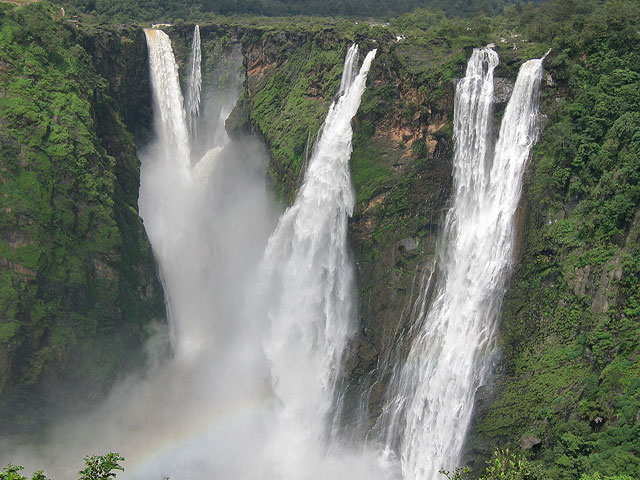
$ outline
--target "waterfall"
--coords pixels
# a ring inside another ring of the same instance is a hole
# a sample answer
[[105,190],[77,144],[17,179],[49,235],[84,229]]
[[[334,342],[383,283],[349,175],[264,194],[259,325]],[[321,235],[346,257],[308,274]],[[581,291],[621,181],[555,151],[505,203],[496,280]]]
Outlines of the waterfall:
[[[262,349],[262,332],[252,329],[252,321],[244,316],[243,302],[274,226],[276,217],[266,180],[267,153],[263,144],[249,135],[236,142],[227,136],[224,126],[240,92],[242,79],[238,73],[242,59],[231,52],[215,65],[229,80],[224,90],[207,92],[199,116],[192,118],[201,136],[189,136],[176,65],[169,39],[163,31],[145,30],[148,41],[156,136],[152,142],[140,150],[141,176],[139,207],[162,279],[170,320],[173,356],[116,402],[118,409],[108,422],[117,425],[118,440],[112,442],[134,467],[126,471],[125,478],[214,478],[219,476],[242,479],[256,478],[262,465],[261,451],[264,446],[269,372]],[[199,78],[201,74],[192,72],[192,78]],[[156,455],[148,456],[149,447]]]
[[347,233],[347,218],[352,214],[355,200],[350,178],[349,161],[352,149],[352,133],[351,120],[356,113],[365,87],[366,77],[377,50],[368,53],[357,75],[351,75],[357,59],[358,46],[354,45],[347,52],[341,84],[342,94],[331,105],[311,156],[303,184],[293,205],[285,211],[269,241],[261,266],[259,294],[264,299],[270,330],[264,342],[264,348],[270,363],[274,391],[279,403],[276,420],[273,431],[278,443],[274,445],[273,457],[278,459],[278,469],[283,478],[299,478],[310,467],[304,464],[312,449],[322,443],[345,348],[353,333],[355,309],[354,286],[354,266],[348,250]]
[[[191,182],[190,148],[186,118],[177,67],[169,37],[164,31],[153,29],[144,29],[147,41],[154,108],[155,131],[160,152],[156,155],[155,163],[170,171],[178,187]],[[145,223],[145,228],[154,248],[154,253],[158,261],[167,304],[167,312],[171,329],[171,341],[174,352],[178,350],[179,326],[176,321],[175,304],[171,299],[175,294],[171,286],[172,280],[166,271],[174,251],[180,246],[176,243],[171,245],[167,233],[173,228],[179,228],[180,223],[173,220],[172,216],[179,217],[180,199],[172,198],[177,190],[169,187],[169,180],[160,175],[152,175],[152,182],[145,181],[145,171],[154,171],[143,162],[141,166],[140,213]],[[154,192],[163,188],[168,189],[168,193],[160,199],[155,198]]]
[[149,53],[149,62],[152,80],[153,99],[158,115],[154,116],[156,124],[156,132],[160,142],[171,150],[171,155],[176,157],[183,167],[183,174],[188,168],[190,155],[189,138],[178,73],[169,37],[162,30],[144,29]]
[[345,58],[343,74],[342,73],[341,82],[338,91],[338,95],[343,95],[346,91],[352,84],[357,71],[357,65],[359,57],[359,50],[356,44],[353,44],[348,50]]
[[435,287],[429,282],[422,289],[433,288],[433,296],[423,295],[413,323],[412,344],[403,365],[397,368],[393,375],[390,399],[384,413],[384,423],[388,426],[386,444],[398,450],[404,480],[437,479],[442,468],[452,470],[458,463],[472,412],[475,390],[486,381],[489,370],[493,336],[512,260],[515,239],[514,218],[521,192],[522,177],[530,150],[537,137],[537,111],[543,60],[532,60],[522,66],[503,118],[495,151],[491,147],[493,72],[498,63],[498,55],[489,48],[475,49],[467,65],[466,76],[457,84],[454,114],[454,202],[446,217],[436,263]]
[[[201,349],[211,348],[212,343],[228,340],[221,318],[230,318],[230,314],[221,312],[225,308],[233,310],[229,303],[237,303],[243,287],[236,285],[238,291],[231,291],[232,279],[248,274],[249,267],[244,264],[251,256],[239,249],[248,241],[244,237],[266,237],[266,233],[256,234],[266,219],[254,220],[252,225],[247,225],[254,213],[263,210],[267,204],[264,178],[254,179],[255,172],[250,155],[231,142],[224,129],[224,122],[236,99],[219,92],[225,103],[219,106],[220,115],[212,114],[207,126],[208,134],[198,139],[188,135],[186,118],[196,121],[200,118],[186,115],[178,78],[178,72],[169,37],[163,31],[145,29],[148,43],[157,140],[141,153],[141,183],[139,203],[140,211],[157,260],[167,300],[174,353],[180,358],[195,357]],[[190,93],[200,89],[200,63],[196,60],[192,65]],[[232,212],[242,208],[249,210],[241,219],[234,217],[235,224],[225,229],[224,222]],[[225,267],[235,261],[243,268]],[[196,29],[194,47],[198,46]],[[200,56],[192,53],[192,60]]]
[[200,107],[200,97],[202,81],[201,68],[201,43],[199,25],[195,24],[189,66],[189,74],[187,90],[186,113],[188,129],[192,136],[196,136],[196,123]]

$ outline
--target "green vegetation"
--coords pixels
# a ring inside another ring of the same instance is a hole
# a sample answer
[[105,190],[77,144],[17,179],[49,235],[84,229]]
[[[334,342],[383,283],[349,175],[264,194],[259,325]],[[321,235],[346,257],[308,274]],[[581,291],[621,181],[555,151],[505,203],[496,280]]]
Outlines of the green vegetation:
[[[521,452],[513,452],[508,449],[497,449],[486,463],[483,474],[477,480],[549,480],[541,467],[528,460]],[[457,468],[454,472],[442,471],[440,472],[450,480],[464,480],[470,478],[470,468]]]
[[[113,480],[116,476],[115,470],[124,471],[124,468],[118,463],[125,460],[117,453],[112,452],[99,456],[88,456],[84,458],[85,464],[85,468],[79,472],[80,476],[79,480]],[[19,472],[23,471],[23,467],[10,464],[2,471],[0,471],[0,480],[29,480]],[[31,480],[48,480],[42,471],[37,471],[32,475]]]
[[85,468],[79,472],[80,474],[80,480],[110,480],[116,477],[114,470],[124,471],[123,467],[118,464],[125,459],[117,453],[110,452],[108,454],[100,456],[89,456],[85,457]]
[[[255,94],[250,97],[250,120],[266,138],[274,160],[272,164],[272,175],[276,180],[275,184],[281,196],[291,201],[301,171],[307,138],[314,141],[332,98],[339,84],[344,52],[335,46],[330,50],[319,49],[313,37],[297,48],[289,55],[286,55],[286,61],[276,70],[257,80],[254,88]],[[279,49],[275,55],[282,55],[287,45],[278,45],[277,34],[266,33],[261,40],[268,41],[272,49]]]
[[18,9],[0,3],[0,196],[4,208],[0,221],[0,349],[0,388],[2,392],[0,430],[16,422],[28,425],[33,418],[21,418],[21,410],[51,406],[40,389],[49,380],[60,376],[73,384],[77,401],[98,395],[113,382],[113,374],[131,361],[129,350],[136,351],[144,335],[144,325],[152,318],[162,316],[163,307],[150,249],[137,213],[137,179],[132,187],[129,178],[139,175],[133,142],[109,96],[105,80],[97,74],[85,49],[76,41],[74,31],[60,15],[60,9],[42,1]]
[[133,20],[184,22],[184,19],[192,21],[214,20],[217,15],[229,15],[246,14],[254,16],[295,16],[299,15],[312,16],[342,16],[362,18],[390,18],[418,8],[427,8],[431,10],[442,10],[449,16],[463,16],[470,17],[482,11],[485,15],[495,15],[501,12],[506,4],[520,7],[527,2],[522,0],[391,0],[383,2],[372,0],[347,0],[343,1],[309,0],[202,0],[196,1],[178,0],[171,2],[155,2],[148,0],[65,0],[65,6],[71,11],[78,11],[96,16],[102,22],[129,22]]
[[[540,464],[527,459],[522,452],[512,451],[508,449],[497,449],[493,454],[490,460],[487,461],[482,475],[478,477],[478,480],[548,480],[551,478],[544,470]],[[634,480],[633,476],[621,475],[602,476],[597,472],[592,474],[583,474],[578,480]],[[450,480],[466,480],[472,477],[470,468],[457,468],[453,472],[445,471],[440,472]]]

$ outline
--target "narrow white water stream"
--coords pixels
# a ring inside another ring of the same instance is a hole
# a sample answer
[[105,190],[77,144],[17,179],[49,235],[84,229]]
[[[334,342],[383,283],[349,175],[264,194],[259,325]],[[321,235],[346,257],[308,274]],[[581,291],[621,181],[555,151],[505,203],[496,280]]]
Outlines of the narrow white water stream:
[[187,89],[187,95],[185,108],[187,121],[188,130],[192,136],[197,136],[196,126],[200,108],[200,97],[202,84],[201,61],[201,42],[199,25],[195,24],[189,66],[189,73]]
[[154,79],[153,86],[153,98],[156,106],[154,118],[158,143],[165,145],[169,149],[168,156],[173,156],[180,167],[183,175],[187,175],[190,155],[189,138],[185,112],[183,106],[183,98],[180,88],[178,69],[173,56],[173,51],[169,37],[162,30],[145,29],[149,51],[149,65]]

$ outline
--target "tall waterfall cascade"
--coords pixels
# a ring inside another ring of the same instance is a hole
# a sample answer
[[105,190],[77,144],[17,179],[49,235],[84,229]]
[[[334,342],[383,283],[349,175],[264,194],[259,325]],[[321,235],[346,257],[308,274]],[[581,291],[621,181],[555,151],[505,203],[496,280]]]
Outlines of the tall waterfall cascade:
[[496,322],[513,258],[515,237],[514,217],[519,202],[527,159],[538,134],[538,106],[543,60],[527,61],[521,68],[495,144],[493,140],[493,75],[499,58],[491,48],[475,49],[456,89],[454,119],[454,199],[444,223],[434,267],[414,305],[409,347],[400,345],[382,415],[377,420],[384,437],[375,444],[336,429],[339,417],[343,358],[357,331],[355,269],[348,242],[348,220],[356,206],[349,165],[352,151],[352,121],[359,108],[376,50],[368,52],[359,68],[358,45],[348,48],[339,89],[311,150],[294,203],[279,216],[266,181],[268,154],[263,143],[247,134],[239,140],[228,137],[224,124],[243,87],[238,74],[241,58],[232,54],[217,67],[233,85],[221,92],[202,91],[200,31],[195,27],[184,98],[170,39],[162,30],[146,29],[156,138],[139,151],[141,176],[139,210],[157,262],[166,297],[172,355],[166,355],[167,333],[163,325],[147,347],[160,358],[141,376],[134,376],[119,384],[94,412],[55,431],[44,457],[59,460],[57,477],[71,477],[70,461],[88,452],[118,451],[128,460],[121,478],[211,478],[301,480],[437,480],[440,470],[458,467],[477,389],[489,379]]
[[493,75],[499,56],[488,47],[473,50],[465,75],[456,88],[454,118],[454,202],[446,217],[438,248],[435,273],[422,288],[433,289],[432,296],[421,294],[412,325],[412,342],[406,359],[394,372],[387,405],[382,419],[386,427],[386,444],[397,451],[401,464],[403,478],[407,480],[430,480],[438,478],[442,469],[452,470],[459,464],[466,433],[471,419],[475,390],[486,382],[491,365],[494,331],[513,257],[515,239],[514,218],[520,198],[523,174],[529,154],[538,134],[537,123],[542,60],[530,60],[522,66],[502,121],[498,141],[493,149],[491,138],[494,88]]
[[264,342],[264,348],[270,363],[274,390],[279,403],[274,432],[279,441],[275,446],[273,456],[280,459],[278,469],[285,478],[298,478],[308,468],[302,460],[310,454],[309,450],[322,443],[333,401],[335,387],[341,367],[342,356],[355,327],[354,268],[347,241],[347,218],[352,215],[355,199],[350,177],[349,162],[352,149],[352,132],[351,121],[358,109],[369,69],[377,50],[368,53],[358,73],[354,74],[358,57],[358,47],[353,44],[346,56],[339,95],[330,108],[311,156],[303,184],[293,205],[285,211],[269,241],[261,267],[260,278],[260,297],[265,299],[270,330]]
[[[162,57],[162,62],[151,63],[151,71],[158,143],[142,156],[140,210],[159,265],[170,312],[175,355],[171,365],[185,378],[174,391],[184,398],[185,406],[178,409],[176,429],[184,432],[184,423],[198,425],[198,421],[247,403],[254,405],[250,416],[240,418],[222,431],[208,427],[181,443],[173,457],[194,465],[196,478],[221,475],[230,478],[248,479],[260,476],[290,480],[302,478],[389,478],[384,469],[375,464],[375,452],[369,451],[366,458],[361,449],[331,454],[331,424],[336,384],[339,379],[343,354],[355,330],[354,268],[347,244],[347,218],[352,214],[355,200],[350,178],[351,122],[360,104],[368,73],[376,51],[369,52],[358,70],[358,48],[354,44],[347,53],[339,95],[330,108],[312,152],[296,201],[267,232],[261,245],[255,244],[249,251],[260,253],[247,261],[247,250],[237,243],[252,237],[264,203],[265,170],[261,175],[261,190],[252,196],[244,178],[247,170],[234,158],[225,163],[225,152],[241,148],[224,133],[224,119],[231,109],[222,104],[217,126],[205,135],[180,135],[181,147],[177,138],[159,133],[172,130],[172,121],[181,132],[188,132],[189,117],[195,120],[201,134],[211,113],[189,116],[190,93],[182,104],[176,70],[168,38],[162,31],[146,30],[151,57]],[[145,474],[178,476],[166,462],[160,462]],[[201,157],[197,158],[206,139],[214,144]],[[246,210],[238,211],[238,203],[246,204]]]
[[[178,285],[172,286],[175,276],[166,271],[170,269],[175,251],[181,248],[182,238],[169,234],[173,230],[187,231],[189,226],[180,223],[180,211],[185,200],[178,192],[186,188],[192,183],[191,150],[183,97],[181,92],[177,66],[174,57],[170,39],[164,31],[152,29],[144,29],[148,47],[153,99],[155,110],[154,118],[158,149],[153,165],[143,161],[141,167],[141,187],[139,203],[140,213],[145,223],[145,228],[150,239],[158,262],[168,305],[167,310],[171,327],[172,346],[175,351],[181,350],[178,339],[185,341],[181,332],[184,328],[184,323],[176,321],[176,310],[182,302],[187,309],[190,301],[188,293]],[[165,196],[157,199],[155,193],[156,189],[166,189]],[[165,172],[171,172],[168,176]]]
[[194,137],[196,134],[196,126],[200,108],[200,97],[202,84],[201,61],[201,42],[199,25],[195,24],[190,58],[188,83],[187,90],[187,97],[185,106],[188,130]]

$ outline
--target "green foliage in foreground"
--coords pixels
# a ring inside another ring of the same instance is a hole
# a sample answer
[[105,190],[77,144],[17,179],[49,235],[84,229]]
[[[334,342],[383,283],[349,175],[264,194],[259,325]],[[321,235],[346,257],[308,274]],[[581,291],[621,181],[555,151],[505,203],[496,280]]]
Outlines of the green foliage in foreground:
[[[20,466],[10,464],[3,470],[5,471],[0,471],[0,480],[28,480],[28,478],[24,476],[20,473],[24,468]],[[47,480],[47,478],[42,471],[37,471],[32,475],[31,480]]]
[[[528,460],[521,452],[513,452],[508,449],[497,449],[490,460],[486,464],[484,472],[477,480],[549,480],[542,468]],[[470,478],[470,468],[457,468],[452,472],[444,470],[439,473],[446,476],[448,480],[466,480]]]
[[[125,460],[117,453],[112,452],[99,456],[88,456],[84,458],[85,462],[85,468],[81,470],[79,480],[113,480],[116,476],[116,470],[124,471],[124,468],[118,463]],[[2,471],[0,471],[0,480],[30,480],[21,474],[23,467],[10,464]],[[42,471],[37,471],[32,475],[31,480],[48,480]]]
[[[497,449],[490,460],[486,464],[483,474],[477,480],[550,480],[551,477],[547,474],[541,465],[526,458],[522,452],[512,451],[508,449]],[[583,474],[578,480],[635,480],[631,476],[623,475],[601,476],[599,472],[588,474]],[[453,472],[443,471],[439,472],[451,480],[467,480],[471,477],[469,468],[456,468]]]
[[114,470],[124,471],[124,468],[120,466],[118,462],[125,460],[117,453],[110,452],[108,454],[100,456],[89,456],[84,458],[86,467],[80,471],[80,480],[110,480],[116,477]]

